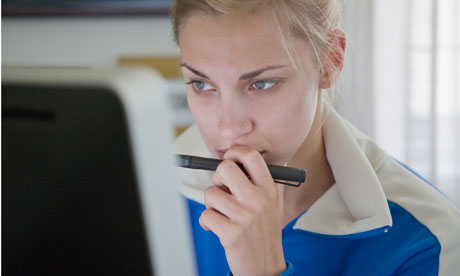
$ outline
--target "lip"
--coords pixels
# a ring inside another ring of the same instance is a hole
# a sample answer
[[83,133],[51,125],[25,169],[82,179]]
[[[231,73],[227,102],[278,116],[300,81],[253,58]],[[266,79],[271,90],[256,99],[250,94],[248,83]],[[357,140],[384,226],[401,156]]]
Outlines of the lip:
[[223,149],[225,150],[217,150],[217,152],[219,159],[223,159],[223,157],[228,149]]

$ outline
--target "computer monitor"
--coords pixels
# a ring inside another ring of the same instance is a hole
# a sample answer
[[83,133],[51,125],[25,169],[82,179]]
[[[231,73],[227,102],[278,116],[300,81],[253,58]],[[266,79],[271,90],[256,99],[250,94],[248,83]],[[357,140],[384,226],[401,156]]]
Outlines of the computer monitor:
[[143,69],[32,68],[2,67],[2,275],[196,275],[184,202],[178,192],[178,179],[172,153],[172,129],[163,80],[153,70]]

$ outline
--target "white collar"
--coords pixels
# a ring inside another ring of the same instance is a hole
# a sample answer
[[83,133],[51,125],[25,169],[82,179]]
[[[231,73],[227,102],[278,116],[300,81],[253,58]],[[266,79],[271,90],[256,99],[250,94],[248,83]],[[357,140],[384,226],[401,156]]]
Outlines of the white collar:
[[[341,117],[333,108],[326,104],[329,111],[329,116],[323,126],[323,131],[327,158],[333,172],[336,183],[324,194],[304,213],[298,218],[294,225],[294,229],[299,229],[319,234],[341,236],[361,233],[374,233],[379,229],[383,231],[392,225],[392,220],[387,201],[385,195],[377,177],[376,172],[389,157],[368,138],[358,131]],[[211,185],[212,173],[207,171],[181,169],[181,191],[186,197],[204,204],[204,190]],[[196,155],[206,157],[211,157],[196,125],[193,125],[175,141],[176,152],[184,154]]]
[[384,229],[392,225],[392,219],[384,192],[376,175],[376,170],[381,167],[388,157],[371,140],[355,129],[347,122],[330,106],[326,105],[328,109],[328,117],[323,126],[323,132],[327,158],[332,170],[336,183],[311,206],[295,223],[294,229],[300,229],[316,233],[330,235],[347,235],[366,232],[377,229]]

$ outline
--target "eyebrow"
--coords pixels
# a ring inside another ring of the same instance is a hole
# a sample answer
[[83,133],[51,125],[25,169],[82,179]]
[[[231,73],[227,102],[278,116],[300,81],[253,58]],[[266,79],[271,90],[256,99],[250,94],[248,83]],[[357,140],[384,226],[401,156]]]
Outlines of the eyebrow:
[[192,72],[197,75],[204,78],[209,79],[210,79],[207,75],[191,67],[185,63],[181,63],[180,65],[181,67],[185,67]]
[[260,69],[244,74],[238,79],[241,80],[245,80],[253,78],[257,76],[266,71],[271,70],[282,68],[288,66],[282,65],[277,65],[275,66],[270,66],[264,67]]
[[[245,80],[253,78],[257,76],[266,71],[271,70],[287,67],[288,66],[282,65],[277,65],[273,66],[270,66],[264,67],[260,69],[247,73],[243,74],[239,79],[240,80]],[[210,79],[207,75],[193,68],[185,63],[181,63],[180,65],[181,67],[185,67],[192,72],[197,75],[204,78],[209,79]]]

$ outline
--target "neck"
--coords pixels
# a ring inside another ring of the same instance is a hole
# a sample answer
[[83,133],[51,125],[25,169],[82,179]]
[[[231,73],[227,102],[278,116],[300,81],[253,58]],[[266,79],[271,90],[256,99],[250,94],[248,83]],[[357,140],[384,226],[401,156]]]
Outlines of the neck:
[[322,126],[327,116],[327,110],[321,107],[319,103],[317,113],[310,133],[305,141],[291,160],[289,161],[288,166],[306,168],[307,172],[307,177],[305,182],[299,187],[294,187],[286,186],[284,189],[284,217],[285,225],[304,211],[310,208],[312,204],[323,195],[335,182],[332,171],[327,159],[322,130]]

